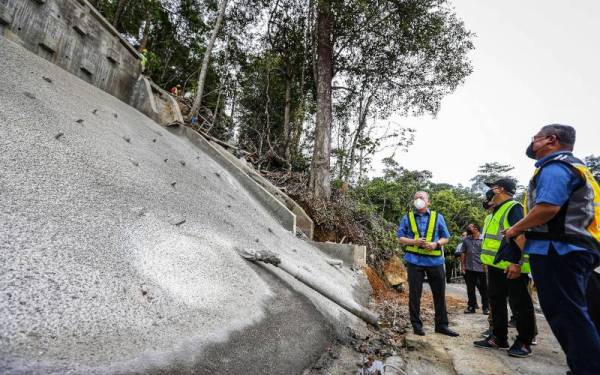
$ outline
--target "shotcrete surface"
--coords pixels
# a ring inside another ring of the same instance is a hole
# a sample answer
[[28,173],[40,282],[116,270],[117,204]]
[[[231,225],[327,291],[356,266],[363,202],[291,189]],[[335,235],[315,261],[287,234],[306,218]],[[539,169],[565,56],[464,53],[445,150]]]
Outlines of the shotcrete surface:
[[[238,349],[227,353],[228,373],[242,373],[248,359],[274,362],[269,371],[283,373],[306,366],[311,355],[322,350],[330,329],[310,301],[236,255],[235,247],[272,250],[303,273],[341,297],[353,301],[352,286],[357,281],[351,272],[331,267],[320,252],[281,227],[240,185],[228,172],[184,138],[177,137],[121,101],[0,37],[0,372],[87,372],[110,373],[160,371],[171,368],[194,368],[201,373],[203,360],[219,358],[230,342],[239,342]],[[308,332],[293,338],[298,345],[278,346],[298,332]],[[286,358],[285,367],[277,368],[279,359]],[[209,371],[219,373],[215,360]]]

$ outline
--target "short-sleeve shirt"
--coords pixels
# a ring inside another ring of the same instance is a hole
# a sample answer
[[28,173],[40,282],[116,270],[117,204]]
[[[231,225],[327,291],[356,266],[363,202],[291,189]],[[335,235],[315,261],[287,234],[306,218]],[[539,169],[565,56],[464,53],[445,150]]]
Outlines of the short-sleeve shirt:
[[482,244],[482,238],[475,239],[467,237],[463,240],[462,247],[462,252],[465,256],[465,268],[467,271],[484,272],[484,269],[480,259],[481,254],[482,250],[481,246]]
[[[583,182],[582,178],[573,171],[570,167],[563,163],[557,162],[551,162],[543,167],[536,177],[536,205],[543,203],[560,207],[566,203],[575,189]],[[573,251],[585,251],[588,249],[561,241],[539,240],[528,239],[525,248],[525,252],[529,254],[547,255],[551,244],[559,255],[563,255]],[[572,154],[569,152],[558,152],[547,156],[536,162],[537,169],[548,160],[555,157],[559,154]]]
[[[445,260],[443,254],[436,257],[432,256],[428,256],[410,253],[406,253],[404,259],[409,263],[419,266],[438,266],[444,264]],[[449,238],[450,236],[445,220],[442,214],[438,213],[437,216],[438,218],[436,227],[433,234],[432,242],[435,242],[442,238]],[[422,214],[414,211],[416,225],[421,237],[425,237],[430,215],[430,210]],[[405,215],[402,219],[398,228],[397,237],[414,238],[414,236],[409,223],[408,215]]]
[[460,256],[462,252],[463,244],[461,241],[456,247],[454,255],[456,256]]

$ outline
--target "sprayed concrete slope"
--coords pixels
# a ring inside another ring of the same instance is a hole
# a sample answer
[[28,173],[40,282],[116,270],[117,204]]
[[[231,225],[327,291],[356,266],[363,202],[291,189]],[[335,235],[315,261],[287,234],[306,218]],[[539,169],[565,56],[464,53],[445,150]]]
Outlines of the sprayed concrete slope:
[[309,277],[346,299],[354,301],[355,275],[348,270],[331,267],[322,253],[283,229],[225,170],[185,139],[173,135],[131,107],[18,46],[0,37],[0,272],[0,372],[113,373],[131,372],[262,373],[298,373],[320,354],[333,335],[357,320],[278,270],[248,264],[235,253],[235,247],[273,250]]

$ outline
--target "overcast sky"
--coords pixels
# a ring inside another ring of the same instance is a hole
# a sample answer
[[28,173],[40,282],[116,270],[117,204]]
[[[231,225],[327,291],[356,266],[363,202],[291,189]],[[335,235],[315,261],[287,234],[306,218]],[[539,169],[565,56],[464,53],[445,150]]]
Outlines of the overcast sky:
[[485,162],[497,161],[515,166],[514,175],[525,185],[533,170],[533,161],[524,155],[531,138],[543,124],[562,123],[574,126],[578,132],[574,155],[581,157],[600,153],[600,28],[599,20],[600,0],[561,1],[557,0],[506,0],[502,1],[482,0],[454,0],[456,12],[470,30],[476,33],[475,48],[471,55],[474,71],[456,92],[444,99],[438,118],[393,118],[394,122],[417,129],[415,143],[408,152],[398,154],[396,159],[402,166],[412,169],[426,169],[433,172],[435,182],[470,185],[469,179],[475,175],[479,165]]

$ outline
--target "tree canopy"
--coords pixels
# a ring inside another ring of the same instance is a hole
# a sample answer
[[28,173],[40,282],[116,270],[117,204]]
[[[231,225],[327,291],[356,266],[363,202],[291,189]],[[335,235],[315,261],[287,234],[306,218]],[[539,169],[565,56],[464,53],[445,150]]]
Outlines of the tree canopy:
[[598,156],[590,155],[585,158],[585,162],[590,171],[598,182],[600,182],[600,156]]
[[[261,168],[305,171],[321,184],[330,184],[330,175],[354,184],[365,175],[376,153],[388,148],[391,156],[412,144],[414,130],[386,120],[392,115],[436,114],[444,97],[455,90],[473,70],[468,57],[474,35],[467,29],[447,0],[366,1],[362,0],[229,0],[222,28],[213,29],[224,1],[208,0],[92,0],[93,4],[132,42],[148,49],[148,75],[158,84],[166,88],[181,84],[183,92],[195,93],[199,81],[203,95],[195,99],[202,117],[211,121],[210,131],[227,141],[233,142],[253,153],[256,164]],[[207,69],[201,69],[204,60]]]

